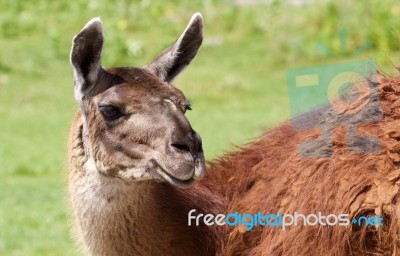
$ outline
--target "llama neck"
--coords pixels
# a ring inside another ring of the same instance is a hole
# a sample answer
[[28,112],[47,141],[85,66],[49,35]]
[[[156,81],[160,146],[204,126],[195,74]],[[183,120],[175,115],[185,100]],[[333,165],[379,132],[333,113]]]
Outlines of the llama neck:
[[[126,184],[121,180],[105,177],[98,172],[90,169],[83,170],[85,174],[77,179],[70,179],[71,198],[79,231],[87,248],[91,255],[129,255],[139,254],[144,251],[151,251],[153,246],[153,235],[156,230],[152,227],[154,220],[154,203],[151,196],[155,184],[151,182],[144,182],[132,184]],[[86,168],[90,163],[85,165]]]
[[[201,209],[202,200],[196,199],[196,206],[190,197],[190,191],[182,191],[167,184],[150,181],[128,184],[121,180],[106,177],[96,172],[70,180],[71,199],[79,231],[88,250],[91,255],[207,255],[214,250],[213,241],[215,233],[214,227],[204,227],[187,226],[187,215],[191,208]],[[196,196],[202,196],[202,191],[192,190]],[[204,212],[213,212],[211,203]]]

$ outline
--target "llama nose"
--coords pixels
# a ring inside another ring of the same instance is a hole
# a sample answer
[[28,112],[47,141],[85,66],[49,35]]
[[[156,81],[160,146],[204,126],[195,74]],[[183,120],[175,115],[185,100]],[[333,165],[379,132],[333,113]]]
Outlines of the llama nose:
[[193,157],[197,158],[198,155],[203,152],[202,146],[202,142],[200,136],[195,132],[194,132],[184,136],[173,136],[175,137],[171,145],[174,150],[183,153],[190,153]]

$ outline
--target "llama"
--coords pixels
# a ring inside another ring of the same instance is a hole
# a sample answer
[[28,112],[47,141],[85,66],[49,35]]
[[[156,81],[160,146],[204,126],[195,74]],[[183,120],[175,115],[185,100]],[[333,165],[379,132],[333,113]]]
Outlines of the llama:
[[[174,44],[165,50],[151,63],[142,68],[118,68],[102,69],[101,56],[104,41],[101,22],[98,18],[90,21],[73,40],[71,60],[74,70],[74,94],[80,108],[74,119],[69,139],[69,193],[78,234],[89,255],[316,255],[399,255],[399,192],[400,134],[397,130],[400,124],[399,100],[400,78],[380,78],[379,92],[381,97],[382,120],[358,126],[360,133],[371,135],[381,140],[381,150],[374,154],[348,154],[346,146],[346,131],[341,127],[335,128],[333,135],[333,158],[312,159],[299,157],[297,143],[321,136],[317,130],[295,131],[290,120],[268,131],[258,139],[209,163],[205,174],[205,163],[200,137],[191,127],[184,114],[190,106],[183,93],[169,84],[194,58],[202,42],[202,16],[195,14],[182,34]],[[350,217],[379,215],[384,217],[384,226],[293,226],[284,231],[276,227],[256,226],[246,233],[242,226],[207,226],[203,224],[188,226],[188,213],[192,208],[203,213],[295,213],[348,213]],[[340,117],[324,109],[324,122],[337,123]],[[317,144],[313,150],[324,152],[323,145]]]
[[202,42],[202,15],[195,14],[182,34],[174,44],[165,50],[152,62],[143,68],[116,68],[104,69],[101,65],[101,57],[104,40],[101,19],[93,18],[74,38],[71,53],[71,61],[74,71],[74,96],[80,108],[73,122],[69,139],[69,191],[77,231],[89,255],[215,255],[214,241],[219,237],[217,228],[210,229],[203,226],[187,227],[187,212],[193,208],[200,208],[206,211],[217,212],[222,211],[222,198],[213,197],[212,191],[207,188],[195,187],[189,191],[178,189],[190,186],[203,177],[205,170],[205,163],[200,136],[193,130],[184,114],[190,108],[190,104],[181,91],[173,87],[170,83],[194,58]]

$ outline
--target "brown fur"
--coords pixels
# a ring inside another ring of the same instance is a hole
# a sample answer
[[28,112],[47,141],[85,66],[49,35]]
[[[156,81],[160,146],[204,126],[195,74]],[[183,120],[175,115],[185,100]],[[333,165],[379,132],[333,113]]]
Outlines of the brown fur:
[[230,228],[229,233],[220,248],[218,255],[334,255],[338,256],[353,255],[400,255],[399,224],[400,205],[399,198],[400,172],[399,168],[400,158],[400,107],[400,77],[382,78],[380,88],[383,116],[382,121],[360,125],[359,131],[379,138],[382,144],[380,153],[365,155],[348,153],[346,144],[344,127],[339,127],[334,130],[334,151],[333,158],[310,159],[298,157],[297,144],[311,138],[318,138],[321,132],[315,131],[298,132],[293,129],[289,121],[269,131],[258,140],[232,153],[227,154],[210,164],[206,178],[200,183],[227,199],[227,213],[255,213],[259,211],[265,214],[281,212],[293,214],[295,212],[305,214],[322,212],[328,214],[348,213],[350,219],[362,215],[379,215],[384,217],[384,227],[361,227],[350,225],[346,227],[336,226],[332,227],[314,226],[293,226],[284,231],[277,227],[256,227],[245,233],[240,227]]

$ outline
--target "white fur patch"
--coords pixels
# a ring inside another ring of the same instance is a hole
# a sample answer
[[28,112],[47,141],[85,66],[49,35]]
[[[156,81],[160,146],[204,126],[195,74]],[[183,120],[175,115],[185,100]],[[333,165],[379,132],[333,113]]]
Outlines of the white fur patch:
[[187,32],[188,29],[192,26],[195,21],[196,20],[198,19],[203,20],[203,18],[201,14],[202,13],[196,12],[198,13],[193,14],[187,26],[184,31],[181,35],[177,41],[177,47],[175,48],[179,48],[181,42],[183,38]]
[[95,26],[100,29],[101,29],[102,23],[101,19],[99,18],[101,17],[95,17],[93,18],[89,21],[87,23],[81,30],[82,31],[88,28],[89,27]]
[[177,111],[177,107],[176,106],[172,101],[168,99],[164,99],[164,102],[168,103],[168,104],[172,109],[173,111]]

